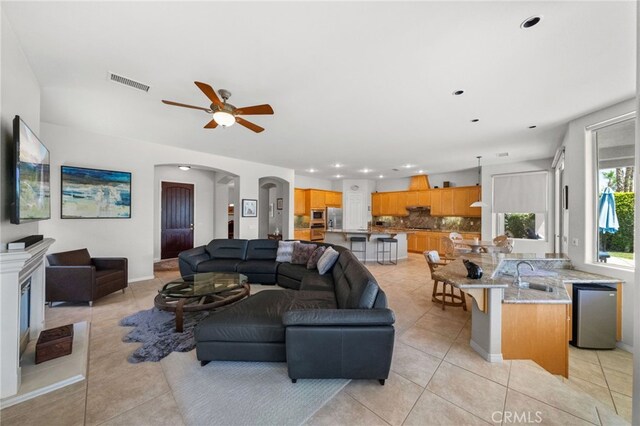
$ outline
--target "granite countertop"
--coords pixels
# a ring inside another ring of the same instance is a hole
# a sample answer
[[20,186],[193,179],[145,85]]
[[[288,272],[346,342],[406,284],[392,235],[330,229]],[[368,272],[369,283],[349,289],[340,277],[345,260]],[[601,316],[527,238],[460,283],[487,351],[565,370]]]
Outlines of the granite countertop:
[[345,229],[339,229],[333,228],[335,229],[326,229],[325,232],[332,233],[338,233],[361,234],[390,234],[409,233],[413,231],[397,228],[383,228],[385,229],[377,228],[373,228],[369,230],[367,229],[351,229],[353,230]]
[[[621,279],[570,269],[570,261],[564,257],[525,255],[521,254],[511,255],[500,255],[483,254],[479,255],[466,255],[465,257],[477,264],[483,269],[483,277],[479,280],[466,278],[467,272],[461,258],[456,260],[445,266],[440,268],[433,274],[435,278],[449,282],[461,289],[490,288],[500,288],[504,290],[503,303],[546,303],[569,304],[571,300],[566,288],[566,284],[590,283],[609,284],[620,283]],[[521,268],[521,275],[522,281],[534,284],[548,285],[554,290],[550,292],[517,287],[513,284],[515,277],[501,271],[510,269],[508,263],[516,263],[521,260],[528,260],[536,264],[536,270],[531,272],[526,268]]]

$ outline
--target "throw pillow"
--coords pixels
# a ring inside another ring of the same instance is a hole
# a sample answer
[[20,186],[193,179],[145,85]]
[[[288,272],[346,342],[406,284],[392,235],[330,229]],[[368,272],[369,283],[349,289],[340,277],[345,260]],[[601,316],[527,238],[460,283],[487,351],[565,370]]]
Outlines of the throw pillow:
[[307,269],[315,269],[317,268],[317,264],[319,260],[324,253],[327,247],[323,246],[318,246],[314,251],[310,257],[307,263]]
[[318,269],[320,275],[324,275],[325,273],[329,272],[336,262],[340,254],[332,248],[330,247],[325,250],[325,251],[319,260],[317,265]]
[[290,263],[292,257],[294,244],[300,241],[279,241],[276,260],[278,262],[286,263]]
[[294,244],[292,257],[291,262],[293,264],[297,264],[306,265],[310,257],[317,248],[317,244],[310,244],[298,242]]

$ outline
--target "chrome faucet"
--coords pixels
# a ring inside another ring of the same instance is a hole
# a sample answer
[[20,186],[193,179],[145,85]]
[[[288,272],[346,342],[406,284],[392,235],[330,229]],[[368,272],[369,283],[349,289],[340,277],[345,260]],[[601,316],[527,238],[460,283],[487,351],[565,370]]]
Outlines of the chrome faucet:
[[520,275],[520,266],[521,264],[525,264],[529,266],[532,272],[533,270],[534,272],[534,268],[532,264],[528,261],[521,261],[517,263],[516,268],[516,278],[514,283],[517,287],[521,287],[522,283]]

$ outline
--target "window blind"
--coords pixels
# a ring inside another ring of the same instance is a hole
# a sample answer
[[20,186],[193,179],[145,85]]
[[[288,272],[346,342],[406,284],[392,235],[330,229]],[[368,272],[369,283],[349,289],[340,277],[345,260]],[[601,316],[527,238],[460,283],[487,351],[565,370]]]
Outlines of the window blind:
[[493,213],[547,213],[548,171],[541,171],[539,172],[531,172],[503,175],[497,175],[493,176]]

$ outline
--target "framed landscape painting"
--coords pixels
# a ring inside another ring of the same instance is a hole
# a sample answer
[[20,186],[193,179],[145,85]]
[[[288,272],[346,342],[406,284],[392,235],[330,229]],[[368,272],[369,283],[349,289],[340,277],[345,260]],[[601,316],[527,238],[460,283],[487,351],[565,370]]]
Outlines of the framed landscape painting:
[[66,166],[61,166],[61,173],[61,218],[66,219],[76,219],[131,218],[131,173],[127,172],[94,169]]

